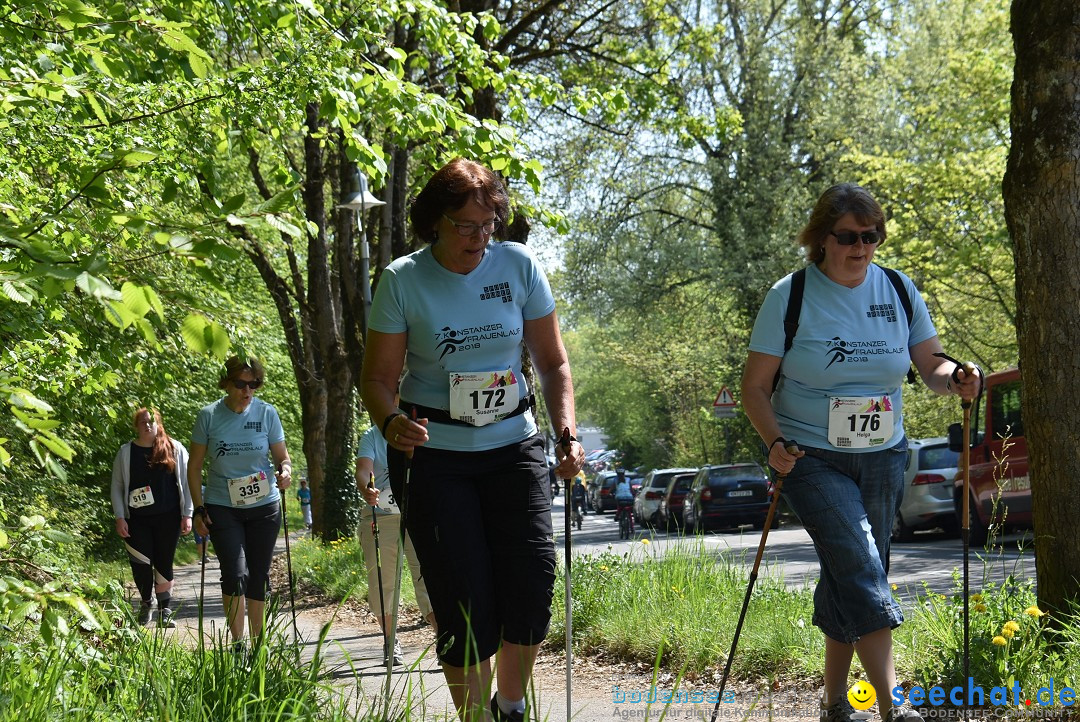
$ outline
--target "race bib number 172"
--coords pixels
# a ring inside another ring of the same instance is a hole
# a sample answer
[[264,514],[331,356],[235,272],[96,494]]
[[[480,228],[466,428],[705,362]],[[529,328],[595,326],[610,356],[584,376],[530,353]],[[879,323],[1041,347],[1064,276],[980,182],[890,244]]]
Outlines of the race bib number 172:
[[483,426],[501,420],[517,409],[520,399],[520,386],[512,368],[504,371],[470,373],[460,372],[450,373],[450,416],[475,426]]

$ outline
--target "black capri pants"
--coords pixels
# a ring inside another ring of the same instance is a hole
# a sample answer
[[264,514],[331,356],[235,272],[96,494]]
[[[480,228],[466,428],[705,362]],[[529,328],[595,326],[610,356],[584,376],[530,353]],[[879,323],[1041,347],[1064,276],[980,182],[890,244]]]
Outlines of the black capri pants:
[[542,439],[537,435],[518,443],[482,452],[463,452],[417,447],[412,460],[408,493],[403,490],[405,454],[389,446],[388,452],[391,486],[406,515],[406,524],[417,554],[439,630],[436,651],[441,662],[456,667],[469,667],[493,656],[502,641],[525,645],[540,644],[549,632],[556,561],[552,532],[550,490]]
[[241,596],[258,601],[265,601],[270,588],[269,573],[274,548],[281,524],[280,503],[274,503],[248,508],[237,508],[220,505],[208,505],[207,512],[211,521],[209,532],[221,570],[221,588],[224,595]]

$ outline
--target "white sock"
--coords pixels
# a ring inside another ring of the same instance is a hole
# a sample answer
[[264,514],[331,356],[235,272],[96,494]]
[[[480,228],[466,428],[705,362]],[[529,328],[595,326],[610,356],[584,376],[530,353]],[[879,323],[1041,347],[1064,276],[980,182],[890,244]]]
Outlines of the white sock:
[[498,706],[503,713],[508,714],[516,711],[522,713],[525,709],[525,698],[515,701],[511,701],[502,696],[500,692],[496,691],[496,699]]

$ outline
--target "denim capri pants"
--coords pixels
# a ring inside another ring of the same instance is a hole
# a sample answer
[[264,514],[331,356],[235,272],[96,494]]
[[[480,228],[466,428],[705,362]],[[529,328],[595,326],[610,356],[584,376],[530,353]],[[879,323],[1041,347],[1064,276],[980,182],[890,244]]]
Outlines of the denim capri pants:
[[894,447],[877,451],[857,453],[804,447],[805,456],[799,459],[785,481],[782,492],[813,541],[820,565],[820,579],[815,590],[813,623],[832,639],[851,645],[864,635],[885,628],[896,628],[903,620],[901,608],[892,595],[887,576],[889,561],[891,527],[902,496],[907,454],[906,437]]

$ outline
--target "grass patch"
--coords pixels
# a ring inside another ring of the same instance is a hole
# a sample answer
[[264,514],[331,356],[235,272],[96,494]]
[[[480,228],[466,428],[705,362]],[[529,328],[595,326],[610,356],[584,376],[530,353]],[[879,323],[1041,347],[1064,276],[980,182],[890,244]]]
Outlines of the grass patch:
[[[366,567],[362,548],[358,537],[349,537],[325,544],[317,539],[303,538],[292,545],[292,561],[294,575],[298,581],[312,585],[332,600],[339,601],[351,598],[366,602],[368,590]],[[401,598],[403,605],[416,607],[415,592],[410,574],[405,567],[402,574]],[[388,557],[384,562],[383,575],[384,583],[392,583],[394,572],[394,560]]]
[[[687,539],[658,557],[644,541],[634,545],[631,552],[618,555],[611,552],[574,557],[572,610],[575,648],[580,652],[600,652],[614,658],[653,664],[658,650],[662,650],[661,664],[668,668],[684,668],[692,676],[722,663],[727,657],[749,578],[741,563],[708,550],[700,539]],[[738,677],[766,676],[781,668],[796,677],[820,676],[824,650],[823,638],[810,624],[813,597],[805,590],[788,590],[780,579],[759,577],[748,610],[732,671]],[[565,639],[565,621],[563,596],[557,593],[548,643],[562,649]],[[558,582],[555,590],[562,591],[564,582]]]

